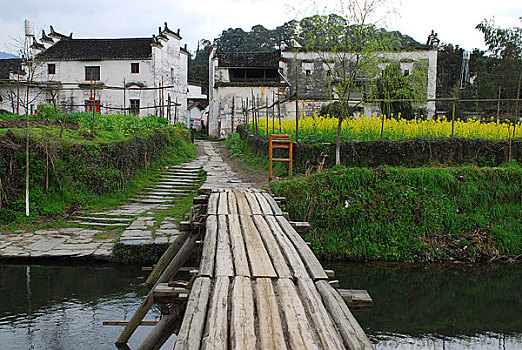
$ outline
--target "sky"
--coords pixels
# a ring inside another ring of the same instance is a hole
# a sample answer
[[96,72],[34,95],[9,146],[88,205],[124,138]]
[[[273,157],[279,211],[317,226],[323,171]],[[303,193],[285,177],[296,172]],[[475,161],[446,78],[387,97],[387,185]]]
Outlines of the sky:
[[[55,30],[64,34],[74,33],[73,38],[98,38],[145,37],[157,34],[158,28],[166,21],[172,30],[181,29],[182,44],[187,44],[190,52],[196,51],[198,39],[214,39],[224,30],[231,28],[241,28],[247,31],[253,26],[259,24],[271,29],[287,21],[318,13],[324,14],[345,8],[351,2],[340,0],[173,0],[50,0],[46,1],[22,0],[1,0],[0,25],[0,51],[15,53],[24,33],[23,19],[33,20],[39,37],[42,29],[49,33],[49,25],[53,25]],[[484,19],[494,18],[496,25],[503,27],[522,26],[522,0],[441,0],[435,1],[413,0],[359,0],[368,1],[386,2],[385,10],[376,10],[374,21],[390,30],[398,30],[424,44],[431,30],[436,31],[441,42],[456,44],[468,50],[475,48],[486,49],[482,34],[474,27]]]

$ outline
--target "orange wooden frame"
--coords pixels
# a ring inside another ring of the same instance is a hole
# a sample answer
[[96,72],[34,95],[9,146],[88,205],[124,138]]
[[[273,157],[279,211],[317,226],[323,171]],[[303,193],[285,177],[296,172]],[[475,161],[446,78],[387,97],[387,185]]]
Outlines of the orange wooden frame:
[[[271,181],[273,177],[273,162],[289,162],[289,169],[288,173],[290,177],[292,177],[293,157],[293,143],[292,139],[289,135],[285,135],[271,134],[269,141],[269,181]],[[288,149],[289,153],[288,158],[273,158],[273,148],[280,149]]]

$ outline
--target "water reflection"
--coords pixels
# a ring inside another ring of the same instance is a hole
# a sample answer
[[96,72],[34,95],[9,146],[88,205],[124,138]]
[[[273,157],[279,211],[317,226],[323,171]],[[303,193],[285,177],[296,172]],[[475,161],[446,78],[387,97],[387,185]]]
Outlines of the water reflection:
[[334,269],[340,282],[341,288],[364,289],[368,290],[375,303],[372,311],[355,313],[356,317],[379,349],[522,349],[522,265],[466,265],[462,264],[440,265],[396,265],[374,264],[329,264],[329,268]]
[[[102,326],[104,320],[128,320],[141,302],[147,290],[139,285],[145,281],[146,276],[138,267],[110,265],[64,266],[26,265],[5,265],[0,265],[0,341],[0,349],[6,348],[12,350],[41,349],[66,350],[73,349],[115,349],[114,342],[122,330],[121,326]],[[140,327],[129,343],[133,347],[138,346],[151,328]],[[158,319],[158,311],[148,314],[147,319]],[[169,348],[173,348],[171,339]]]

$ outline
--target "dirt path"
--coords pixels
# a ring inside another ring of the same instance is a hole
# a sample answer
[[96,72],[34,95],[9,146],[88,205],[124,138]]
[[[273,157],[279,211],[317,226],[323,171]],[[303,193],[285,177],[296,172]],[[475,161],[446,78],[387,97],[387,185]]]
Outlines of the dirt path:
[[228,149],[221,143],[220,143],[215,146],[217,151],[223,159],[238,176],[242,181],[252,183],[255,187],[260,188],[263,186],[268,185],[268,171],[263,170],[259,169],[248,169],[239,161],[230,157]]

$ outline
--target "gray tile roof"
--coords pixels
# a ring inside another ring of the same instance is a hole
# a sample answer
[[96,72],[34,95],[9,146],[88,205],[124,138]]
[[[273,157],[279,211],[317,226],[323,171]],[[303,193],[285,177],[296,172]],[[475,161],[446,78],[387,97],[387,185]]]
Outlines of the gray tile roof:
[[246,53],[242,52],[218,52],[219,63],[219,67],[251,68],[279,68],[280,51],[268,51],[266,52],[250,52]]
[[44,61],[61,60],[103,60],[126,59],[147,59],[151,57],[152,53],[151,44],[154,38],[127,38],[123,39],[75,39],[61,40],[36,56],[36,58]]

